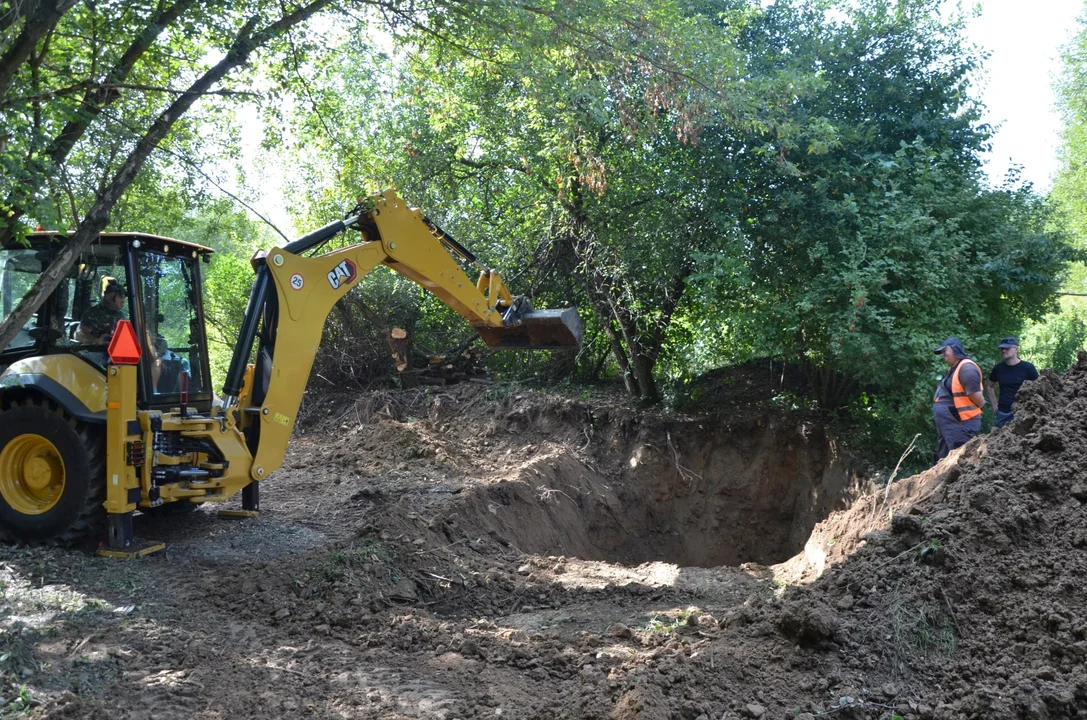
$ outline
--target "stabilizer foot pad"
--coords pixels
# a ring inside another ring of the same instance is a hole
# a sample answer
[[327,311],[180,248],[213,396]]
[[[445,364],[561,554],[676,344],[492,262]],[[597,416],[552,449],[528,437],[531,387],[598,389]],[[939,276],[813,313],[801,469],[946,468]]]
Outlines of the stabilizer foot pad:
[[99,548],[97,552],[97,556],[124,559],[135,559],[145,557],[166,551],[166,543],[162,542],[136,540],[129,548],[123,549],[111,549],[104,546]]
[[259,517],[261,511],[245,510],[219,510],[217,514],[219,517],[236,518],[254,518]]

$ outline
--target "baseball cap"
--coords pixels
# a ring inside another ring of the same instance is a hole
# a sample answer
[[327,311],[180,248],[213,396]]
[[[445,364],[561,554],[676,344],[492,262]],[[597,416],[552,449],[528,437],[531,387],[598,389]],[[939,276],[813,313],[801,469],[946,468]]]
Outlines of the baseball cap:
[[965,357],[966,354],[961,341],[956,337],[949,337],[942,342],[939,347],[935,349],[934,353],[941,354],[946,347],[952,347],[955,351],[957,356]]
[[998,347],[1001,349],[1004,349],[1012,347],[1019,347],[1019,342],[1015,337],[1009,336],[1002,339]]
[[125,293],[125,288],[114,278],[106,276],[103,280],[103,288],[102,292],[103,296],[112,292],[123,294]]

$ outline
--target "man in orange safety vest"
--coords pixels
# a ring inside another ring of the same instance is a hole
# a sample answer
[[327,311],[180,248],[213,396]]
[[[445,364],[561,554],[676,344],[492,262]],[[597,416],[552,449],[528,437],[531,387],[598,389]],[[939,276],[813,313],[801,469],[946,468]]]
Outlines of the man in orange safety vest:
[[960,340],[950,336],[934,352],[942,356],[948,366],[948,370],[938,385],[934,397],[934,415],[938,436],[938,443],[934,462],[938,462],[953,450],[965,444],[980,431],[982,410],[985,404],[981,368],[967,356]]

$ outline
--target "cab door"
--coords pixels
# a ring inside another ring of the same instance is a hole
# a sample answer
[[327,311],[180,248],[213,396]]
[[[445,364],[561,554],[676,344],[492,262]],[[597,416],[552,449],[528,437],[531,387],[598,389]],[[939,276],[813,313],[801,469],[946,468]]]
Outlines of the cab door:
[[172,251],[169,242],[143,241],[135,255],[144,355],[140,363],[147,405],[152,408],[166,409],[185,404],[203,412],[210,411],[212,397],[199,272],[197,259],[181,245],[175,245],[176,251]]

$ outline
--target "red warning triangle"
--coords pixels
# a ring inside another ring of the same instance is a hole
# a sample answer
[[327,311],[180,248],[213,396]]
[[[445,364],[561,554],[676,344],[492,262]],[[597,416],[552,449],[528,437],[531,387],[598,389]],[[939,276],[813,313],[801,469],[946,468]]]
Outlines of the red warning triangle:
[[138,342],[136,333],[131,322],[123,319],[118,321],[114,334],[108,347],[108,352],[111,363],[119,365],[133,365],[138,364],[143,350]]

